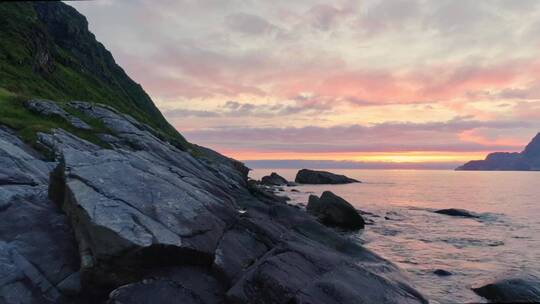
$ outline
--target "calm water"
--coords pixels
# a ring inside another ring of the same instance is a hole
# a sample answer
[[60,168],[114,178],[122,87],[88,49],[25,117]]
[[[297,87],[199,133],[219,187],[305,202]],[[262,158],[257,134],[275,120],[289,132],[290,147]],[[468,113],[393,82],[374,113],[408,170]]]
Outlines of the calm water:
[[[298,186],[299,193],[287,191],[287,195],[297,203],[306,203],[310,192],[319,195],[325,190],[330,190],[346,199],[357,208],[378,215],[364,217],[373,221],[364,231],[354,235],[357,240],[380,255],[397,264],[408,273],[415,285],[434,303],[484,302],[483,298],[476,296],[469,287],[502,273],[521,270],[540,271],[540,172],[474,172],[394,170],[331,170],[363,181],[363,184]],[[483,214],[480,219],[459,218],[436,214],[430,211],[443,208],[461,208]],[[250,175],[257,179],[273,171],[277,172],[288,179],[293,180],[297,170],[287,169],[256,169]],[[451,271],[454,275],[446,277],[437,277],[432,271],[439,268]]]

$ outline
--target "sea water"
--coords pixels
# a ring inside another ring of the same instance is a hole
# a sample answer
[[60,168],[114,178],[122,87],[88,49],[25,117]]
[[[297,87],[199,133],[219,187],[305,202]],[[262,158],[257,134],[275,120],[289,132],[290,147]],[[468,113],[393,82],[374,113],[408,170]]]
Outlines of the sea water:
[[[360,180],[364,183],[341,185],[304,185],[286,188],[284,194],[290,197],[293,203],[306,203],[310,194],[320,195],[324,190],[329,190],[342,197],[359,209],[373,214],[364,216],[370,224],[364,230],[348,235],[380,255],[396,264],[407,273],[414,285],[433,303],[449,303],[486,302],[472,291],[471,287],[506,273],[525,271],[540,272],[540,172],[491,172],[416,170],[330,170]],[[455,217],[433,213],[442,208],[461,208],[480,214],[479,219]],[[293,181],[297,170],[289,169],[256,169],[249,175],[256,180],[271,172],[275,172]],[[437,269],[442,269],[452,272],[451,276],[439,277],[432,272]],[[294,188],[301,192],[290,192]]]

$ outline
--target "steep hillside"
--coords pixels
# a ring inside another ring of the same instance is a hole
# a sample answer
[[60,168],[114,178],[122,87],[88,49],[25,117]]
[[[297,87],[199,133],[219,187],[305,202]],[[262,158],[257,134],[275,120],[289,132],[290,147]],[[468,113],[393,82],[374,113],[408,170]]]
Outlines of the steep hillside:
[[[0,103],[1,111],[0,122],[19,130],[25,129],[26,136],[47,127],[42,124],[31,124],[19,101],[31,98],[41,98],[54,100],[61,103],[73,100],[81,100],[110,105],[123,112],[128,114],[158,130],[164,138],[182,147],[186,142],[177,131],[167,122],[140,85],[131,80],[121,67],[116,64],[112,55],[95,37],[89,30],[86,18],[71,7],[61,2],[44,2],[24,2],[0,3],[0,69]],[[21,114],[25,119],[19,119]]]

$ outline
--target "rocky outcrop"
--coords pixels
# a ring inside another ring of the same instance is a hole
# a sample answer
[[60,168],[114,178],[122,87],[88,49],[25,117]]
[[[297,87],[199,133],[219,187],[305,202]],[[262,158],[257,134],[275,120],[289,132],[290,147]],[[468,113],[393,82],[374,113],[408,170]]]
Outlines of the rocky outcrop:
[[471,161],[455,169],[465,171],[469,170],[492,171],[527,171],[540,170],[540,133],[538,133],[521,153],[515,153],[497,152],[489,154],[484,160],[477,160]]
[[48,174],[55,164],[43,161],[37,152],[28,147],[12,132],[0,126],[0,303],[57,303],[80,291],[79,285],[69,283],[78,276],[79,260],[72,230],[65,216],[47,197]]
[[474,292],[494,303],[535,303],[540,302],[540,279],[537,275],[529,274],[517,274],[504,278],[495,280],[486,284],[484,284],[478,287],[473,287]]
[[442,209],[434,211],[436,213],[451,216],[465,217],[472,218],[479,218],[480,216],[474,213],[464,209],[448,208],[450,209]]
[[325,225],[337,227],[345,229],[363,229],[365,225],[365,221],[355,208],[352,205],[342,198],[329,191],[324,191],[320,198],[314,195],[310,195],[307,207],[307,211],[317,217]]
[[56,103],[52,101],[44,100],[29,100],[24,103],[24,105],[26,108],[37,114],[50,117],[57,117],[65,120],[74,127],[79,129],[86,130],[90,130],[93,128],[79,118],[70,114],[63,109]]
[[263,190],[249,188],[245,176],[246,170],[239,163],[219,155],[206,152],[203,157],[195,157],[187,151],[182,151],[155,135],[151,128],[109,107],[73,101],[67,105],[104,124],[112,133],[99,135],[107,145],[96,145],[60,129],[38,135],[39,145],[55,154],[55,161],[43,161],[39,154],[22,143],[13,132],[3,129],[0,138],[0,190],[5,199],[0,200],[0,275],[0,300],[16,296],[20,303],[56,303],[66,299],[83,298],[95,303],[283,303],[348,303],[369,302],[402,303],[426,303],[425,299],[412,287],[394,265],[324,226],[303,211],[289,206]]
[[284,186],[289,185],[289,183],[286,179],[274,172],[273,171],[270,175],[262,177],[261,182],[261,184],[271,186]]
[[143,281],[127,285],[117,289],[111,293],[108,304],[145,304],[149,303],[172,304],[178,303],[187,304],[216,303],[223,303],[225,288],[207,269],[189,266],[187,267],[175,267],[166,269],[162,269],[153,274],[153,278],[143,280]]
[[338,184],[359,183],[360,181],[347,177],[344,175],[339,175],[324,171],[318,171],[306,169],[302,169],[298,171],[295,180],[295,182],[302,184]]

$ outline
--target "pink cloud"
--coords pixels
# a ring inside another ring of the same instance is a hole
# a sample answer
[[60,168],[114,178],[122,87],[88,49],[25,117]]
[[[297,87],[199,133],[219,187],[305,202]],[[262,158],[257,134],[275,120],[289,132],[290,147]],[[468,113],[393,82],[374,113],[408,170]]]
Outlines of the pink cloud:
[[473,100],[484,97],[508,87],[519,85],[536,77],[539,66],[539,62],[515,61],[483,66],[457,64],[453,65],[449,64],[442,66],[421,67],[407,71],[387,71],[375,70],[344,72],[337,71],[321,72],[317,74],[296,75],[292,77],[285,77],[286,81],[276,84],[277,92],[285,96],[294,96],[302,92],[310,92],[317,96],[335,97],[337,99],[352,101],[359,101],[358,104],[363,105],[369,102],[373,104],[410,103],[456,100]]

